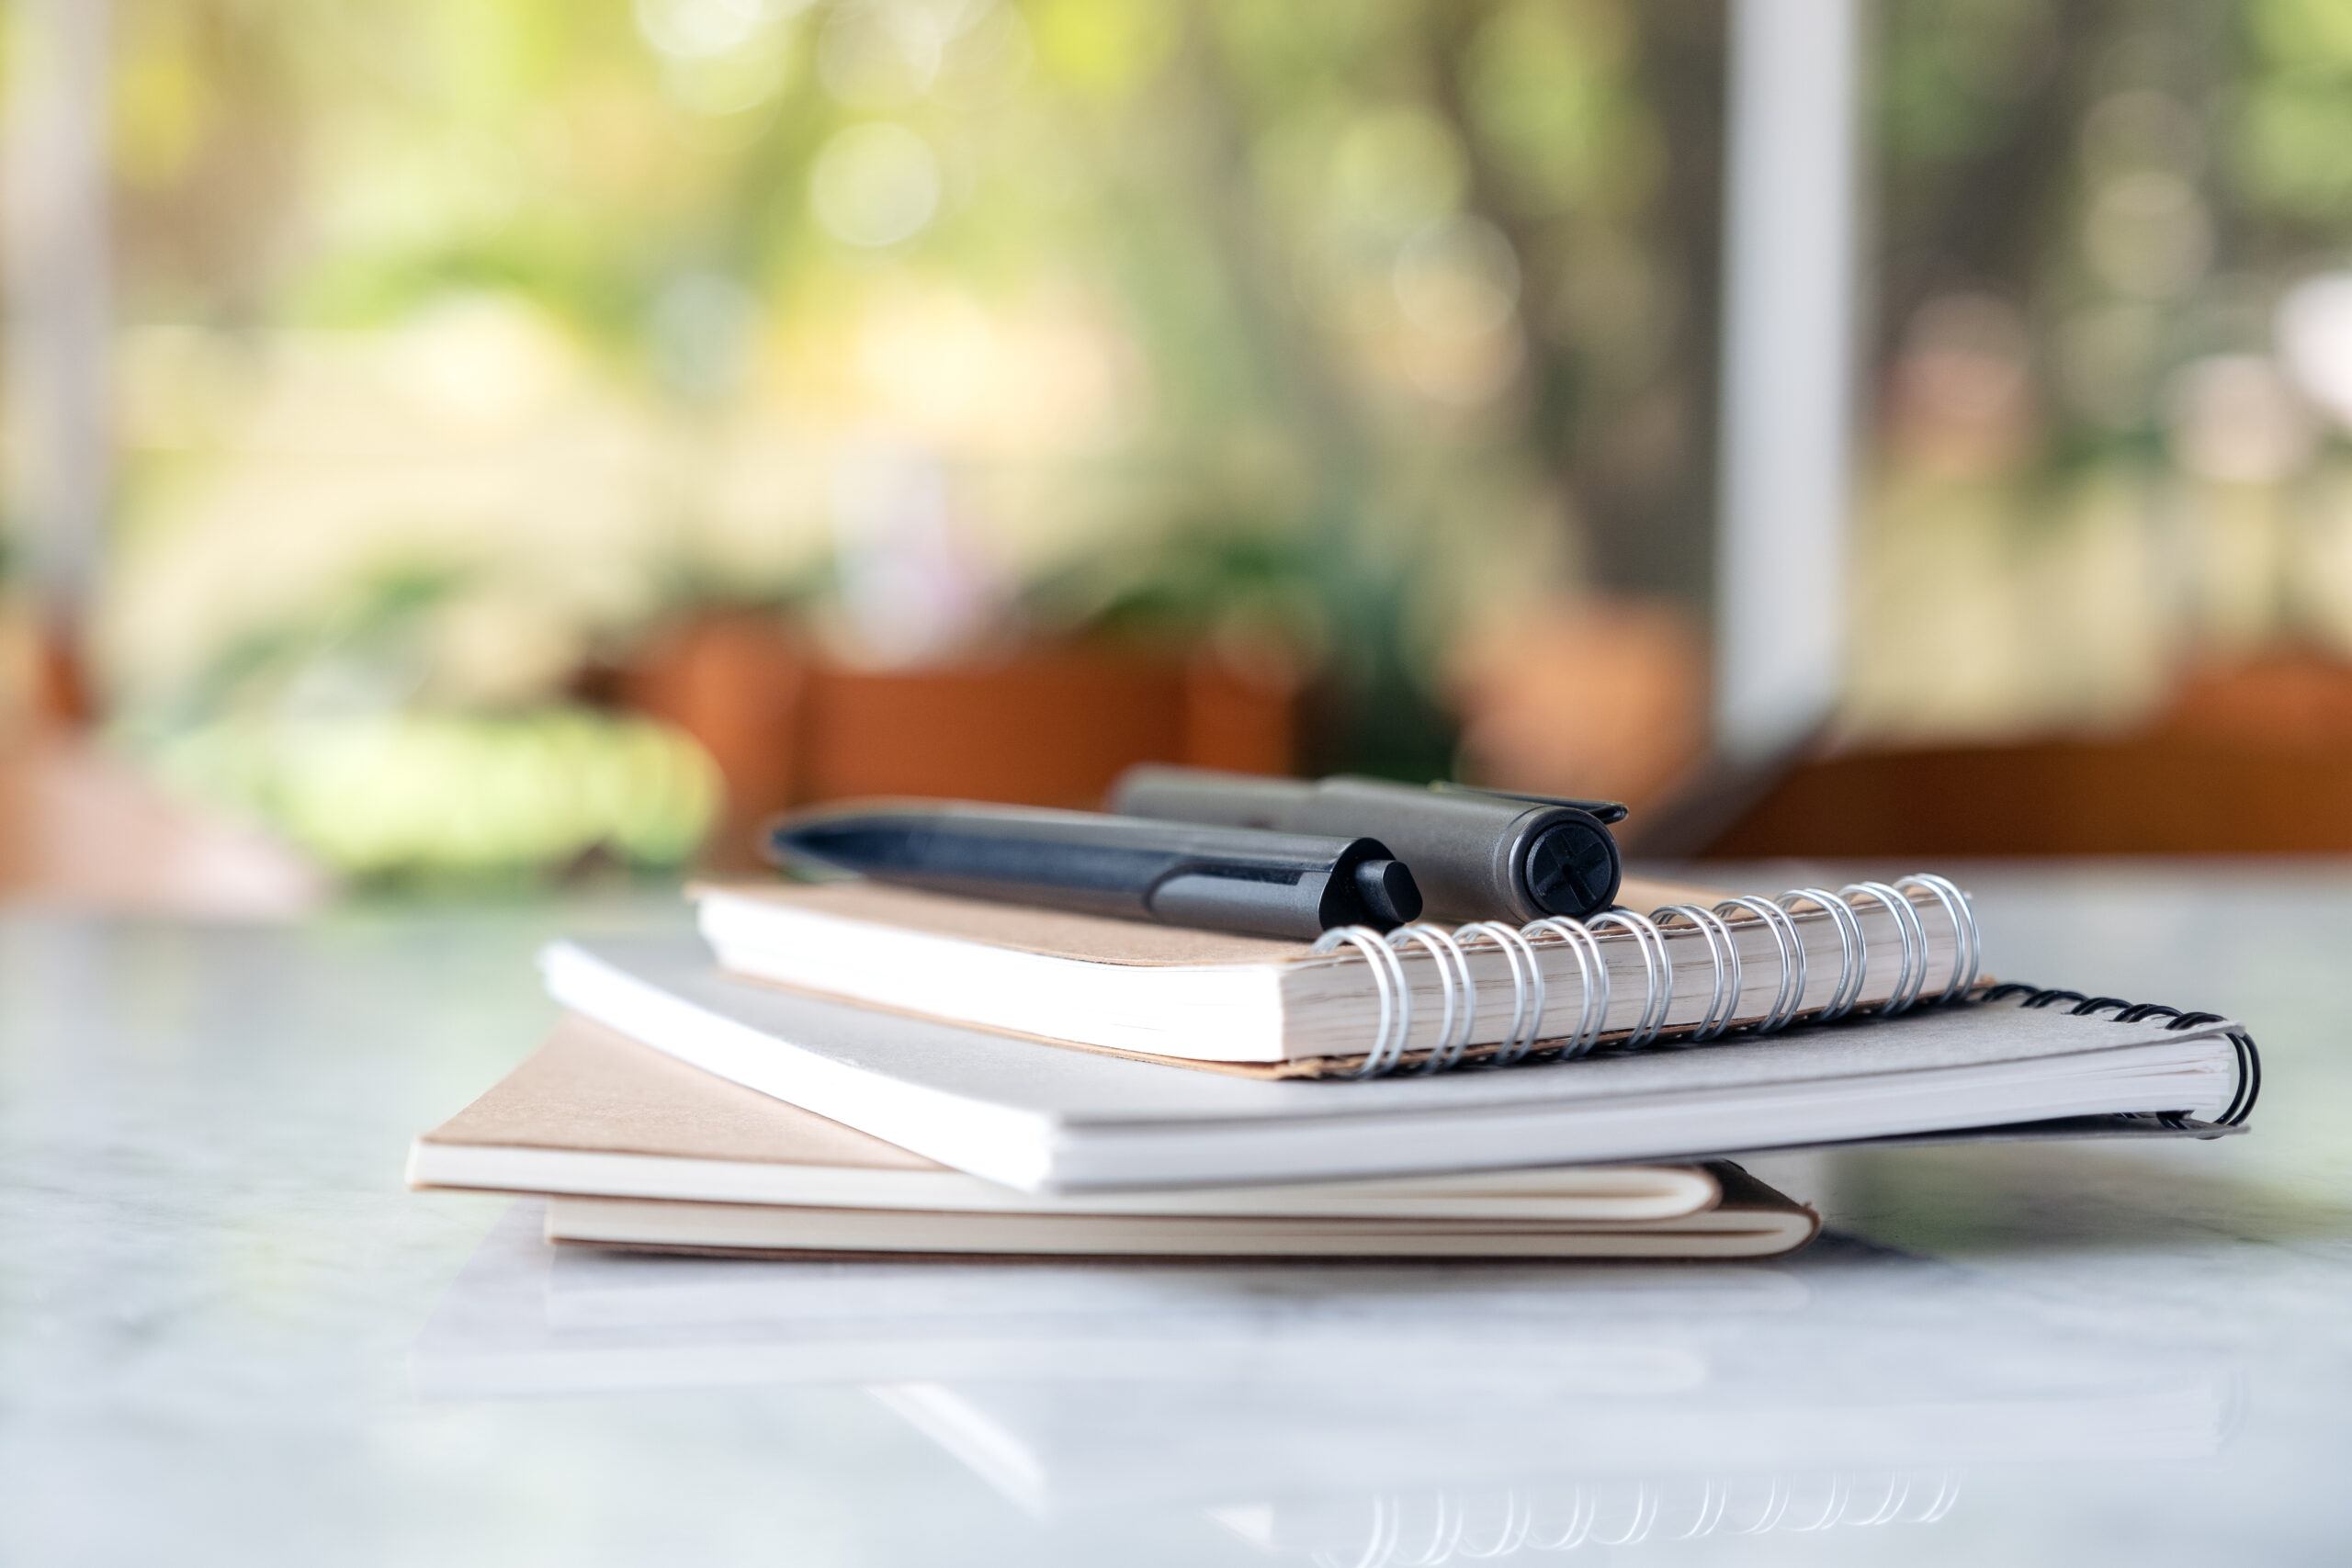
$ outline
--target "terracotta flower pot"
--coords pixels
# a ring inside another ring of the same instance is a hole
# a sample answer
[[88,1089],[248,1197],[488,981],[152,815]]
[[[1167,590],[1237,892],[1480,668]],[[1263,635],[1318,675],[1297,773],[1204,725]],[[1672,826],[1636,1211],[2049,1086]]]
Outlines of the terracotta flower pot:
[[714,868],[741,869],[758,863],[754,836],[760,820],[789,806],[872,795],[933,795],[1091,809],[1121,769],[1139,761],[1169,761],[1262,773],[1286,773],[1294,762],[1295,687],[1279,672],[1242,671],[1205,649],[1166,656],[1085,641],[1034,645],[1001,658],[912,670],[861,670],[828,660],[781,621],[766,616],[713,613],[683,624],[651,642],[625,669],[616,687],[622,702],[686,729],[710,752],[727,783],[729,804],[705,857]]

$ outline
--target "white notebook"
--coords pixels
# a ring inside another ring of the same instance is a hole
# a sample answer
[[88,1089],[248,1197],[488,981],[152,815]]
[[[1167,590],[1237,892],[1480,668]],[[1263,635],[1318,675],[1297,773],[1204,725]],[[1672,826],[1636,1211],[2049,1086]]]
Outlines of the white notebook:
[[656,1049],[967,1172],[1032,1192],[1330,1180],[1581,1163],[1637,1162],[2067,1120],[2064,1131],[2219,1131],[2244,1122],[2256,1086],[2254,1049],[2240,1026],[2208,1015],[2152,1014],[2107,998],[2080,1014],[2052,992],[1939,1007],[1848,1025],[1478,1070],[1350,1079],[1261,1080],[1065,1049],[729,977],[692,941],[648,939],[553,944],[541,956],[548,991],[561,1004]]
[[1706,1040],[1743,1027],[1764,1032],[1879,1010],[1899,1011],[1965,997],[1976,983],[1977,936],[1964,894],[1944,879],[1919,874],[1895,882],[1793,889],[1773,899],[1633,880],[1623,886],[1624,907],[1581,922],[1559,918],[1527,924],[1412,925],[1384,935],[1354,927],[1311,944],[997,904],[864,882],[808,886],[775,884],[697,889],[700,926],[724,969],[787,987],[1063,1043],[1269,1076],[1324,1076],[1523,1057],[1537,1044],[1574,1055],[1611,1043],[1639,1044],[1678,1034]]

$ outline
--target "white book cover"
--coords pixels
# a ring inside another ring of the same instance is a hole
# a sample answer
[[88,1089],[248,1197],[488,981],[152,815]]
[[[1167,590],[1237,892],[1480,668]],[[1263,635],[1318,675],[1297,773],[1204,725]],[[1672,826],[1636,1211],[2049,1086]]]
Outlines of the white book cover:
[[694,941],[645,939],[554,943],[541,957],[549,993],[566,1007],[683,1060],[959,1169],[1032,1192],[1330,1180],[1550,1165],[1645,1161],[2087,1117],[2169,1116],[2209,1124],[2242,1120],[2254,1087],[2251,1049],[2236,1024],[2150,1017],[2132,1022],[1996,1001],[1933,1008],[1879,1021],[1487,1069],[1356,1080],[1242,1078],[1076,1050],[784,990],[720,974]]

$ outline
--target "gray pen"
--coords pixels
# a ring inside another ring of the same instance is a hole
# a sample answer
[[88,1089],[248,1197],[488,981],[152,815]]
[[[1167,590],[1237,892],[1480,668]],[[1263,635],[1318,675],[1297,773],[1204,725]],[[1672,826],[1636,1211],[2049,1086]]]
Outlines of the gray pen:
[[1108,809],[1128,816],[1319,835],[1374,837],[1410,868],[1430,914],[1454,920],[1500,919],[1521,922],[1554,915],[1582,919],[1612,906],[1623,873],[1619,850],[1608,826],[1626,815],[1621,804],[1506,794],[1447,784],[1420,787],[1352,775],[1302,781],[1160,764],[1132,766],[1113,784]]

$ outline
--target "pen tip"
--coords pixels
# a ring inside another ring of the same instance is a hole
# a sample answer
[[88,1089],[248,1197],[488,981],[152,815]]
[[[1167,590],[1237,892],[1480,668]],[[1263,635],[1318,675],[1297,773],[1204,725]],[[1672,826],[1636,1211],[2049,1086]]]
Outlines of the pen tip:
[[1353,872],[1354,884],[1366,908],[1376,921],[1390,924],[1403,924],[1417,919],[1422,910],[1422,897],[1408,866],[1395,860],[1378,859],[1359,862]]

